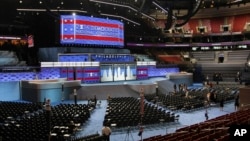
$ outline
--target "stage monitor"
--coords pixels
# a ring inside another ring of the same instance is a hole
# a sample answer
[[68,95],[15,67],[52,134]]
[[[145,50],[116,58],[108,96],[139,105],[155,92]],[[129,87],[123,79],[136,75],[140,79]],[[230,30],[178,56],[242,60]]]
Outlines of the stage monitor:
[[118,47],[124,47],[124,25],[121,21],[101,18],[90,17],[86,16],[72,15],[61,15],[60,28],[60,42],[63,46],[64,44],[87,45],[94,45]]

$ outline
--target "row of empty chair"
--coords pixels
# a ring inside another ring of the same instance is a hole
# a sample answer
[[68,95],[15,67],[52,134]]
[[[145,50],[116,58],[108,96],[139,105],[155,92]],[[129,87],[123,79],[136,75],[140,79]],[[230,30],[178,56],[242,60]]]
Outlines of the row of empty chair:
[[174,111],[184,111],[188,112],[202,108],[206,106],[208,92],[213,93],[217,96],[216,97],[215,101],[211,101],[216,105],[223,99],[224,102],[230,101],[234,99],[236,96],[237,93],[238,95],[240,85],[234,84],[228,84],[230,83],[226,84],[216,85],[211,88],[205,88],[207,87],[201,88],[190,88],[188,91],[188,95],[184,92],[177,91],[175,94],[166,94],[168,95],[162,94],[158,94],[157,96],[154,94],[149,94],[144,96],[147,100],[147,101],[155,103],[168,109]]
[[129,127],[134,126],[138,126],[139,124],[148,125],[156,124],[161,123],[165,123],[174,122],[177,115],[166,110],[165,109],[156,107],[155,105],[144,102],[143,106],[144,108],[143,113],[142,115],[140,100],[132,97],[121,97],[117,98],[112,98],[109,102],[108,106],[106,110],[106,114],[103,122],[104,126],[105,124],[115,129],[116,128]]
[[202,74],[203,72],[204,76],[208,76],[210,81],[212,81],[213,76],[215,73],[219,73],[222,74],[221,76],[223,80],[224,81],[229,82],[231,81],[232,83],[235,79],[235,75],[236,77],[237,72],[241,72],[244,67],[244,64],[229,63],[221,64],[216,63],[212,64],[208,64],[208,63],[206,64],[201,64],[202,68]]
[[201,67],[201,72],[204,76],[208,76],[211,78],[213,77],[214,73],[219,73],[223,74],[222,77],[223,81],[234,81],[236,73],[241,71],[244,70],[245,64],[249,55],[249,50],[246,50],[242,51],[224,51],[223,53],[225,58],[223,63],[220,63],[216,62],[218,55],[215,54],[219,53],[214,51],[196,52],[191,52],[194,61],[192,61],[197,63],[197,66]]
[[[157,103],[162,106],[172,111],[185,110],[190,110],[195,108],[199,108],[204,106],[204,101],[202,100],[191,98],[185,98],[184,96],[178,95],[164,95],[162,94],[157,96]],[[146,96],[146,99],[150,101],[152,100],[152,96],[150,99],[149,96]]]
[[246,62],[248,57],[250,53],[250,51],[249,50],[246,50],[242,51],[236,51],[228,52],[228,61],[235,62],[241,62],[245,63]]
[[215,52],[213,51],[206,51],[204,52],[191,52],[191,55],[193,59],[194,57],[197,61],[198,62],[214,62],[215,60]]
[[69,140],[74,137],[77,130],[71,130],[70,124],[72,120],[76,129],[80,129],[83,124],[89,119],[91,113],[94,109],[90,105],[84,104],[62,104],[56,105],[51,107],[51,113],[50,120],[48,120],[48,116],[42,108],[40,104],[27,103],[21,102],[1,102],[0,105],[1,111],[1,115],[2,119],[0,125],[1,130],[0,131],[0,136],[2,140],[23,141],[23,140],[28,141],[42,141],[50,139],[52,141],[58,141]]
[[[233,62],[243,63],[244,64],[246,62],[250,52],[249,50],[243,50],[241,51],[226,51],[222,52],[224,55],[225,60],[224,62],[232,63]],[[216,59],[217,59],[216,56],[220,57],[219,56],[219,54],[222,54],[215,51],[201,51],[203,52],[199,51],[201,52],[191,52],[192,59],[193,58],[195,58],[198,63],[206,63],[210,62],[211,63],[215,63]]]
[[10,119],[14,119],[22,116],[28,113],[36,111],[40,109],[42,109],[42,107],[41,105],[36,103],[20,102],[14,102],[4,101],[0,101],[0,123],[2,123],[6,120]]
[[225,26],[225,21],[227,21],[227,25],[229,26],[227,33],[228,31],[237,32],[241,32],[247,30],[249,30],[248,25],[249,25],[247,20],[248,14],[244,14],[242,15],[237,15],[228,17],[216,17],[210,18],[196,19],[192,19],[186,24],[189,26],[184,26],[184,31],[190,30],[194,32],[192,33],[199,33],[199,31],[197,29],[200,25],[205,26],[208,33],[220,33],[224,32],[221,26]]

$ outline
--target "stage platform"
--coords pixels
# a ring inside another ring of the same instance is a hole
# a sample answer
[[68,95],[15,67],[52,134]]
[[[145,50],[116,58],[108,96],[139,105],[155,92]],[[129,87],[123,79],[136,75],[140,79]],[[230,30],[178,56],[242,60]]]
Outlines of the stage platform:
[[143,89],[144,94],[152,94],[156,93],[156,88],[160,85],[166,81],[171,84],[171,82],[164,77],[158,77],[156,78],[152,78],[145,80],[122,81],[110,82],[101,83],[93,84],[84,84],[80,85],[83,86],[77,91],[79,95],[78,96],[79,99],[84,100],[88,99],[93,98],[94,95],[96,95],[98,99],[105,100],[107,99],[108,95],[112,96],[110,97],[139,97],[139,92],[140,94],[141,89]]
[[193,79],[191,74],[172,74],[171,78],[170,79],[166,77],[156,77],[143,80],[123,81],[109,82],[93,84],[84,84],[80,85],[82,86],[78,91],[79,95],[79,99],[84,100],[91,98],[95,95],[100,99],[103,100],[107,99],[108,95],[112,97],[128,97],[126,96],[133,97],[139,97],[142,88],[145,95],[150,94],[156,94],[156,90],[157,91],[162,94],[169,94],[169,93],[174,91],[173,86],[175,84],[185,83],[188,86],[193,86]]
[[[50,98],[53,102],[57,102],[65,100],[73,100],[74,98],[73,92],[75,88],[77,91],[77,98],[80,100],[85,100],[93,98],[95,94],[99,100],[106,100],[109,94],[112,97],[138,97],[142,89],[144,94],[156,94],[156,91],[162,94],[168,94],[169,92],[173,92],[173,84],[186,83],[187,81],[181,77],[178,77],[178,81],[173,81],[165,76],[160,77],[155,77],[149,78],[142,80],[118,81],[101,83],[97,83],[89,84],[83,83],[79,80],[67,80],[62,78],[56,79],[48,79],[32,80],[28,80],[16,81],[10,84],[10,82],[3,82],[0,84],[4,86],[6,92],[0,95],[0,97],[3,97],[3,100],[11,101],[16,100],[23,100],[33,102],[44,102],[44,98]],[[9,93],[16,94],[11,97],[7,97],[4,95]],[[193,84],[188,83],[188,86]],[[15,92],[12,91],[15,90]]]
[[[20,100],[28,101],[33,102],[44,102],[44,100],[49,98],[53,102],[58,102],[66,100],[74,100],[74,90],[76,90],[77,98],[79,100],[87,100],[93,98],[95,94],[99,100],[106,100],[109,94],[112,97],[139,97],[140,91],[141,93],[142,89],[144,94],[152,94],[156,93],[156,88],[160,87],[160,85],[165,85],[161,83],[168,83],[172,85],[170,81],[163,77],[156,77],[158,78],[153,78],[145,80],[123,81],[110,82],[91,84],[81,84],[81,80],[72,80],[60,79],[38,80],[34,80],[20,81]],[[173,86],[167,85],[171,87]]]
[[26,80],[20,81],[21,99],[22,100],[33,102],[43,102],[46,100],[44,99],[49,99],[53,102],[57,102],[66,99],[67,101],[74,90],[77,90],[81,88],[81,81],[79,80],[75,80],[69,81],[65,79],[49,79],[47,80]]

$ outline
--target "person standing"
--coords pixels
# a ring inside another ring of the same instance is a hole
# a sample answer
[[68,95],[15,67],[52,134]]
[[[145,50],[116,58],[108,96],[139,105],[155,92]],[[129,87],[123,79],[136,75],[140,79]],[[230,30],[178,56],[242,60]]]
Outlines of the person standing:
[[111,98],[110,94],[109,93],[107,98],[108,104],[110,102]]
[[223,97],[220,101],[220,111],[223,111],[224,105],[224,101]]
[[205,115],[206,120],[208,120],[209,119],[208,114],[208,112],[206,108]]
[[239,94],[237,94],[235,100],[235,111],[237,111],[239,107]]
[[185,91],[185,98],[189,98],[189,92],[187,88]]
[[50,99],[47,99],[44,106],[45,106],[46,116],[48,120],[50,120],[51,112],[51,103]]
[[176,84],[173,85],[174,89],[174,93],[178,92],[177,91],[177,87]]
[[112,131],[111,130],[107,125],[103,125],[105,126],[102,128],[102,133],[104,141],[110,141],[110,136]]
[[209,76],[207,74],[206,79],[206,85],[210,84],[209,83]]
[[210,107],[211,98],[211,94],[209,90],[207,94],[207,96],[206,94],[208,104]]
[[96,107],[97,102],[97,98],[95,94],[94,96],[94,106]]

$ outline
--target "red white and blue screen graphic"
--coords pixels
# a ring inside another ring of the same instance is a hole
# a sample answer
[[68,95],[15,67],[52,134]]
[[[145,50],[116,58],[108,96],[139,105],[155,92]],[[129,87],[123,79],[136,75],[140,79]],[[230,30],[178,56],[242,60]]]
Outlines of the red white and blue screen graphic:
[[85,16],[73,15],[61,15],[61,33],[60,38],[61,44],[81,44],[102,45],[109,45],[113,46],[122,47],[124,46],[124,26],[122,22],[118,20],[114,20],[101,18],[89,17]]

